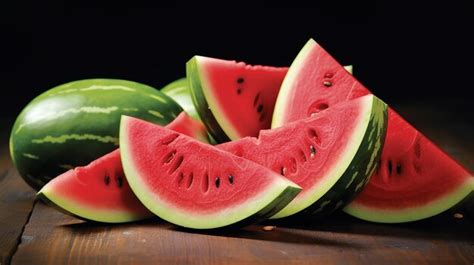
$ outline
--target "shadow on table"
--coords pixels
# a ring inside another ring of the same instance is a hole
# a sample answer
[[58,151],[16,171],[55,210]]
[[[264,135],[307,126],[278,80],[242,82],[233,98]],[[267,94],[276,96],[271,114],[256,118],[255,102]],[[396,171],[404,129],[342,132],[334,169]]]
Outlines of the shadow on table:
[[208,230],[198,230],[179,227],[175,226],[157,218],[129,223],[115,224],[111,224],[88,221],[82,221],[71,217],[71,222],[59,225],[60,228],[66,229],[72,233],[82,235],[86,235],[98,233],[137,230],[137,228],[153,231],[155,229],[163,229],[180,233],[184,233],[192,235],[210,236],[229,237],[268,241],[281,242],[309,245],[321,245],[355,249],[363,247],[352,242],[346,242],[339,239],[333,239],[328,235],[312,233],[302,230],[288,228],[282,229],[278,227],[272,231],[264,231],[262,225],[253,225],[242,228],[237,228],[233,227]]
[[[437,216],[416,222],[401,224],[382,224],[372,223],[356,219],[343,213],[339,213],[327,218],[310,222],[289,219],[283,220],[269,220],[257,225],[252,225],[241,228],[232,227],[208,230],[198,230],[179,227],[168,223],[158,218],[154,218],[137,222],[118,224],[110,224],[87,221],[75,221],[71,223],[63,224],[60,226],[75,233],[84,234],[107,232],[140,228],[149,229],[165,229],[169,231],[206,236],[230,237],[256,240],[280,242],[309,245],[324,245],[355,249],[364,247],[348,237],[335,236],[342,234],[348,235],[375,236],[381,236],[411,239],[442,240],[462,241],[474,243],[474,223],[466,217],[459,219],[454,218],[452,211]],[[264,228],[275,226],[273,230],[266,232]]]
[[278,226],[301,230],[350,234],[382,236],[402,238],[437,240],[441,239],[445,240],[462,241],[474,243],[474,224],[473,219],[464,214],[461,219],[454,218],[454,211],[448,211],[444,213],[427,219],[414,222],[398,224],[390,224],[372,223],[355,218],[343,213],[337,213],[330,217],[323,220],[315,220],[312,222],[300,222],[292,219],[271,222],[267,221],[263,224],[273,224]]
[[240,229],[234,228],[225,228],[209,230],[195,230],[179,227],[172,227],[171,229],[178,232],[188,233],[212,236],[241,238],[246,239],[277,242],[298,244],[305,245],[315,245],[337,247],[341,248],[360,249],[364,247],[362,245],[351,242],[344,241],[339,238],[332,238],[328,235],[313,233],[306,232],[308,231],[276,227],[270,231],[265,231],[263,225],[252,225]]

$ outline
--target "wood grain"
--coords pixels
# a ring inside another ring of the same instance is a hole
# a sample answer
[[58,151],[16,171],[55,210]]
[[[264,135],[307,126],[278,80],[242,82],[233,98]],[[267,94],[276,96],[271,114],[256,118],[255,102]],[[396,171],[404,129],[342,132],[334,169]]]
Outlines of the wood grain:
[[331,264],[472,264],[474,260],[474,227],[467,219],[456,219],[447,214],[418,223],[401,225],[390,225],[372,224],[357,220],[344,215],[336,216],[323,222],[311,225],[278,223],[273,231],[263,231],[263,225],[255,225],[239,230],[223,230],[208,232],[197,232],[175,227],[159,220],[153,220],[132,224],[112,225],[84,222],[62,214],[38,202],[24,233],[22,242],[13,260],[13,264],[236,264],[312,264],[316,263]]
[[18,175],[16,171],[11,164],[6,148],[2,148],[0,151],[0,264],[8,264],[17,246],[21,236],[23,228],[28,219],[30,213],[33,207],[33,203],[35,198],[35,193]]
[[[474,221],[461,209],[454,209],[436,217],[414,223],[393,225],[374,224],[355,219],[341,213],[323,221],[311,224],[295,222],[270,222],[241,229],[198,232],[179,228],[156,219],[136,223],[115,225],[85,222],[63,214],[41,203],[37,203],[21,238],[21,242],[12,259],[12,264],[286,264],[430,264],[474,264]],[[397,110],[435,142],[471,170],[474,170],[474,124],[470,107],[464,102],[449,104],[457,104],[457,108],[441,108],[443,102],[402,106],[395,106]],[[273,231],[264,231],[263,225],[277,225]],[[464,213],[464,218],[459,219],[452,217],[455,212]],[[19,196],[14,202],[21,201],[23,197]],[[23,203],[31,202],[31,197]]]

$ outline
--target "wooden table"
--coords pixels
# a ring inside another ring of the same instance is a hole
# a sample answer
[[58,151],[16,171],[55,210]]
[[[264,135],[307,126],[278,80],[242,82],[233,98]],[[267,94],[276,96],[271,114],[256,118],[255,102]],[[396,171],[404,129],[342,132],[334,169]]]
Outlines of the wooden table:
[[[0,155],[0,264],[199,264],[381,264],[474,264],[474,221],[465,214],[464,218],[458,219],[453,217],[454,212],[464,210],[457,209],[427,220],[408,224],[394,225],[374,224],[354,219],[341,213],[322,222],[307,225],[295,223],[281,223],[272,231],[264,231],[261,225],[254,225],[238,230],[226,230],[198,232],[181,229],[159,220],[152,220],[128,224],[113,225],[85,222],[63,214],[35,200],[34,191],[23,182],[11,164],[7,150],[8,129],[11,124],[3,122]],[[396,108],[426,134],[470,169],[474,170],[474,131],[473,112],[468,102],[461,101],[402,105]]]

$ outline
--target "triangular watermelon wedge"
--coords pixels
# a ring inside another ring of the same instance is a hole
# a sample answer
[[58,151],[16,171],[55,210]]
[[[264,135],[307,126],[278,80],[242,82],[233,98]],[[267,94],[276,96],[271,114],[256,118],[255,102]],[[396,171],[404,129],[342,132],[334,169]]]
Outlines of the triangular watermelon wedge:
[[371,94],[357,99],[341,103],[312,117],[305,118],[285,125],[279,128],[261,131],[258,138],[246,137],[239,140],[217,145],[221,149],[258,163],[267,167],[291,180],[303,188],[302,192],[286,207],[271,218],[281,218],[300,213],[306,217],[323,217],[345,206],[354,196],[360,192],[375,169],[381,154],[387,126],[387,105]]
[[300,187],[289,180],[254,162],[242,158],[216,148],[210,145],[201,143],[187,136],[151,123],[131,117],[122,116],[120,136],[120,144],[121,156],[126,177],[132,189],[141,202],[151,211],[163,219],[180,226],[198,229],[208,229],[257,221],[271,216],[282,209],[301,191]]
[[[388,130],[379,170],[375,172],[366,188],[345,210],[349,214],[366,220],[378,222],[405,222],[418,220],[438,214],[460,202],[474,190],[474,176],[442,151],[401,117],[393,109],[389,109],[389,121]],[[311,38],[298,55],[288,71],[278,96],[272,120],[272,129],[293,121],[317,114],[318,112],[341,102],[353,99],[371,93],[318,44]]]
[[247,136],[257,136],[259,131],[270,127],[273,110],[277,95],[288,68],[284,67],[254,66],[248,65],[242,62],[230,61],[200,56],[194,56],[186,65],[187,77],[191,90],[194,103],[199,114],[212,136],[219,142],[238,139]]

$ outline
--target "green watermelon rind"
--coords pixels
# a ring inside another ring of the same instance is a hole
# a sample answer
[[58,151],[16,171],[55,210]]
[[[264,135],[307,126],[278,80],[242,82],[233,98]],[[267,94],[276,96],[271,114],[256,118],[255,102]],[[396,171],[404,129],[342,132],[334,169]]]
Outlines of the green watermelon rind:
[[[164,87],[160,91],[162,92],[177,102],[184,110],[189,116],[198,121],[202,122],[202,121],[196,109],[194,104],[189,86],[189,81],[185,78],[181,78],[170,83]],[[217,143],[214,139],[210,133],[207,133],[207,141],[213,145]]]
[[353,202],[344,208],[344,211],[348,214],[363,220],[381,223],[400,223],[416,221],[437,215],[457,205],[469,196],[474,196],[474,177],[469,177],[463,184],[458,186],[456,189],[437,199],[426,204],[403,209],[404,210],[388,209],[380,209],[373,207],[368,207],[358,203]]
[[80,202],[75,201],[59,195],[54,192],[54,190],[46,189],[41,189],[36,196],[41,200],[59,211],[83,220],[108,223],[118,223],[131,222],[145,219],[152,216],[144,216],[140,214],[134,214],[129,211],[122,211],[99,208],[90,207]]
[[[231,137],[229,137],[220,125],[218,121],[219,119],[223,125],[227,122],[225,118],[219,117],[220,113],[218,111],[214,112],[211,110],[216,109],[215,100],[213,100],[210,92],[205,89],[207,81],[203,77],[199,67],[198,60],[201,56],[195,56],[186,63],[186,74],[191,92],[192,99],[195,107],[201,119],[204,123],[208,131],[217,142],[225,142],[230,141]],[[228,128],[230,128],[229,124]]]
[[192,99],[188,81],[186,78],[181,78],[174,81],[165,86],[160,91],[168,96],[174,100],[193,118],[197,120],[200,120],[199,114],[194,106]]
[[213,214],[206,215],[194,214],[190,211],[182,211],[172,205],[172,202],[167,202],[155,196],[140,179],[140,173],[134,165],[130,156],[129,146],[126,127],[128,117],[122,116],[120,135],[121,157],[124,170],[128,183],[135,194],[144,206],[161,218],[174,224],[184,227],[198,229],[210,229],[223,227],[243,223],[247,224],[251,220],[252,222],[264,219],[269,217],[280,210],[290,202],[301,190],[299,186],[286,179],[280,177],[276,177],[274,182],[265,190],[261,191],[258,198],[252,198],[245,202],[241,203],[233,208]]
[[345,67],[344,65],[344,69],[350,73],[351,74],[353,74],[353,65],[346,65]]
[[[70,168],[86,165],[93,160],[117,148],[120,114],[126,114],[164,125],[173,120],[183,109],[171,98],[150,86],[130,81],[115,79],[87,79],[67,83],[51,89],[38,96],[25,107],[16,120],[10,136],[9,146],[12,159],[20,174],[30,186],[38,190],[51,179]],[[49,100],[55,99],[59,100],[63,98],[74,99],[78,95],[96,95],[104,100],[95,100],[93,105],[68,105],[64,102],[58,110],[64,112],[53,120],[55,113],[51,112],[51,117],[46,117],[47,122],[56,124],[52,126],[45,126],[44,122],[39,120],[33,123],[26,121],[26,116],[35,111]],[[81,112],[84,107],[92,109],[97,108],[110,111],[107,113],[89,113],[91,111]],[[67,152],[58,150],[83,150],[84,154],[67,156]],[[113,104],[107,101],[104,95],[117,99]],[[60,156],[54,152],[62,152]],[[97,124],[105,124],[98,127]],[[37,143],[32,143],[33,139]]]
[[295,200],[280,212],[271,218],[273,219],[286,217],[297,214],[295,217],[302,215],[309,216],[314,218],[319,217],[326,216],[338,209],[340,209],[352,200],[362,189],[368,181],[374,171],[381,156],[384,139],[386,134],[388,120],[387,105],[372,94],[358,100],[363,100],[360,121],[354,130],[350,139],[347,139],[347,143],[345,151],[341,153],[342,158],[338,159],[336,164],[327,171],[324,178],[313,187],[311,192],[307,192],[308,196],[303,199]]

